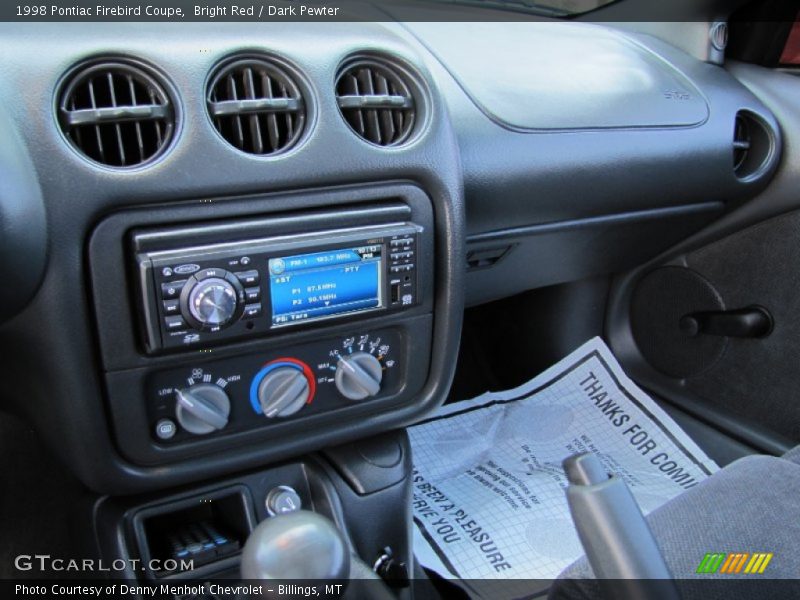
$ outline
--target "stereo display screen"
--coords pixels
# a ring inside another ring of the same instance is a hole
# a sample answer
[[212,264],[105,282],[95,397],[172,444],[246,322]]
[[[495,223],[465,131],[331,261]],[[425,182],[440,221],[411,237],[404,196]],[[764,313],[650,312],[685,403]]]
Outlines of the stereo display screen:
[[382,277],[382,244],[377,244],[290,256],[272,258],[268,260],[270,294],[272,311],[271,318],[273,327],[333,317],[342,314],[375,309],[384,307]]

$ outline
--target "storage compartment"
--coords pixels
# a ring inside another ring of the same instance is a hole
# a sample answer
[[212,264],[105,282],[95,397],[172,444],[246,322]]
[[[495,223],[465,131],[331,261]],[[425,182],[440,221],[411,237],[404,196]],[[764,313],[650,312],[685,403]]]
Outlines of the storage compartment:
[[143,509],[134,516],[134,527],[145,570],[150,576],[160,578],[191,572],[192,576],[209,573],[230,567],[240,553],[255,522],[250,495],[246,488],[237,486],[173,503]]

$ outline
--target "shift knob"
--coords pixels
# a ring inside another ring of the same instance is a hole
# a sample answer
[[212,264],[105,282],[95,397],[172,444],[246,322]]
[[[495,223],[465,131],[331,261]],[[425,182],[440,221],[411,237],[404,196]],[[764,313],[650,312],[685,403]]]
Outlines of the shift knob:
[[350,552],[344,537],[329,519],[310,511],[300,510],[275,516],[260,523],[247,539],[242,556],[241,571],[243,579],[297,579],[346,580],[350,572]]

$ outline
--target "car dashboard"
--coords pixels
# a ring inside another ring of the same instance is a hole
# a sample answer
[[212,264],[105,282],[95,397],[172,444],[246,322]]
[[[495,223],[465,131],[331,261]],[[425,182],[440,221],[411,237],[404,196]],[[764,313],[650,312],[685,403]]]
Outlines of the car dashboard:
[[[0,364],[5,399],[34,423],[47,443],[90,489],[113,494],[145,492],[219,477],[409,425],[443,403],[454,375],[463,309],[530,289],[622,270],[652,257],[763,190],[778,163],[782,135],[770,111],[726,71],[649,35],[582,23],[363,23],[187,23],[113,24],[20,25],[2,24],[0,79],[0,212],[3,289],[2,339],[7,350]],[[752,143],[743,156],[736,135],[748,126]]]

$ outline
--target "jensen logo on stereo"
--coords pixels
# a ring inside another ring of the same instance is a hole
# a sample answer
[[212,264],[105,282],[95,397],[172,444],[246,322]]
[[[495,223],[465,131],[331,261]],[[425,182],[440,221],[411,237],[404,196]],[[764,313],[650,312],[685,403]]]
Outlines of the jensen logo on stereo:
[[196,264],[182,264],[184,265],[179,265],[174,268],[173,272],[180,275],[189,275],[194,273],[199,270],[200,270],[200,266]]

